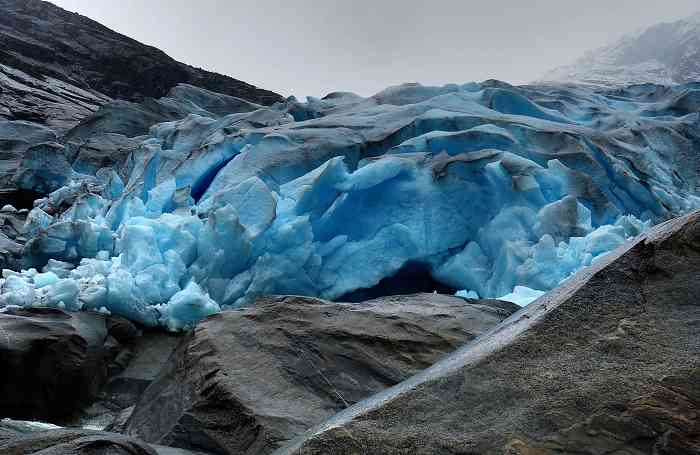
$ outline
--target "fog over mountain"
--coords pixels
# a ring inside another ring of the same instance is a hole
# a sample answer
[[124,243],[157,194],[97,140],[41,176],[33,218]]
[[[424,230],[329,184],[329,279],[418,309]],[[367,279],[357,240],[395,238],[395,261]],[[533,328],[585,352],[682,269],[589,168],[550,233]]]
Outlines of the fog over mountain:
[[627,35],[607,46],[588,52],[572,65],[560,67],[546,74],[542,79],[550,81],[598,83],[609,84],[654,83],[665,84],[696,82],[700,80],[700,12],[692,16],[675,22],[658,24]]

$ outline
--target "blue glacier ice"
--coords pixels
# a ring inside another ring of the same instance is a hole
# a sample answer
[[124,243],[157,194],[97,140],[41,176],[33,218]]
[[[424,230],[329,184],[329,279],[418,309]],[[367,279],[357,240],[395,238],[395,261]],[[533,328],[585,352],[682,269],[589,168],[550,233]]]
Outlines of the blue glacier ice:
[[36,202],[28,218],[23,272],[3,272],[0,305],[40,306],[107,311],[152,326],[161,325],[172,330],[189,328],[202,318],[228,308],[238,308],[265,294],[300,294],[341,301],[363,290],[380,287],[409,268],[424,269],[431,279],[467,298],[504,298],[524,305],[655,223],[700,207],[700,133],[699,114],[669,108],[669,101],[698,91],[691,86],[669,87],[667,98],[655,99],[642,88],[613,89],[564,85],[514,87],[496,80],[479,83],[433,87],[410,84],[392,87],[368,99],[344,92],[302,102],[292,98],[278,105],[211,117],[199,111],[179,120],[155,125],[123,163],[88,174],[65,168],[64,155],[23,163],[21,177],[27,186],[40,185],[49,194]]
[[513,291],[513,292],[504,296],[500,297],[500,300],[511,302],[516,304],[520,306],[526,306],[534,301],[546,293],[544,291],[534,290],[530,288],[522,286],[516,286]]

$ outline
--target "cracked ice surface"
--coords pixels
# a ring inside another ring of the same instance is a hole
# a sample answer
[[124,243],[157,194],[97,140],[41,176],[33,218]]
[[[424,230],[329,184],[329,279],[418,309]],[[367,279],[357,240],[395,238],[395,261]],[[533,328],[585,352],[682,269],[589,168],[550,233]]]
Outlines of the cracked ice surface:
[[665,88],[642,86],[611,90],[566,86],[512,87],[499,81],[428,88],[413,84],[390,88],[368,99],[341,92],[303,103],[291,99],[283,104],[214,119],[192,114],[183,120],[154,125],[140,147],[118,168],[100,170],[96,176],[66,175],[68,184],[36,203],[26,225],[33,237],[25,247],[26,271],[3,273],[0,305],[43,305],[114,312],[145,324],[180,329],[222,309],[239,307],[264,294],[297,294],[336,299],[394,276],[409,264],[423,264],[435,280],[470,297],[508,298],[523,305],[653,224],[698,207],[699,134],[697,109],[687,105],[700,93],[691,86]]

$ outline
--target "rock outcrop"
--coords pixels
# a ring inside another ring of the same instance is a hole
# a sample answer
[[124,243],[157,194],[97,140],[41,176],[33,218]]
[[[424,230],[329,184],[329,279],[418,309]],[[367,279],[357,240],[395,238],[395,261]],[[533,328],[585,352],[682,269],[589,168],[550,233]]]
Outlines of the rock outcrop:
[[[0,210],[0,266],[4,269],[16,269],[20,261],[23,245],[26,239],[23,237],[24,233],[24,228],[28,212],[26,209],[18,210],[14,207],[10,205],[4,205]],[[0,195],[0,204],[2,201],[2,195]]]
[[[110,97],[99,92],[85,87],[81,88],[67,82],[48,76],[43,76],[39,74],[32,76],[22,71],[3,64],[7,61],[2,58],[4,49],[0,53],[0,99],[0,120],[31,122],[45,126],[59,132],[65,132],[77,124],[84,118],[96,111],[102,105],[111,101]],[[0,37],[0,42],[4,43]]]
[[502,454],[516,455],[585,454],[697,454],[700,437],[699,407],[700,296],[700,211],[661,225],[600,260],[474,342],[420,374],[333,417],[277,453],[281,455],[348,454]]
[[264,298],[249,309],[225,312],[205,320],[180,345],[166,368],[142,396],[126,426],[126,433],[150,442],[221,454],[267,454],[281,444],[339,411],[428,367],[443,356],[497,324],[515,310],[515,305],[496,301],[471,301],[433,294],[384,298],[359,304],[341,304],[300,297]]
[[[83,423],[106,425],[124,408],[132,405],[164,364],[177,342],[177,338],[166,334],[142,335],[142,331],[125,319],[94,312],[68,313],[60,310],[47,308],[15,309],[9,308],[0,314],[0,417],[42,421],[57,423],[79,420]],[[85,408],[100,398],[98,410]],[[138,374],[128,367],[136,365],[145,366]]]
[[5,419],[0,421],[0,453],[7,455],[161,455],[206,455],[181,449],[148,444],[120,434],[87,430],[74,430],[57,428],[49,425],[32,422],[13,421]]
[[52,431],[23,434],[17,434],[0,441],[0,453],[11,455],[99,455],[103,454],[116,455],[159,455],[155,449],[147,444],[122,435],[81,430],[52,430]]

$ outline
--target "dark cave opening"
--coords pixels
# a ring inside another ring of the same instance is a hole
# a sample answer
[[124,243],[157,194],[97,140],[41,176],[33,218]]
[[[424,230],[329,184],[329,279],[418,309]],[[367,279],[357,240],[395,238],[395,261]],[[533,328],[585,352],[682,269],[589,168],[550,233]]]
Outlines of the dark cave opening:
[[32,209],[34,205],[34,201],[45,196],[45,194],[29,190],[17,189],[19,190],[0,190],[0,207],[9,204],[18,209]]
[[340,302],[347,302],[356,303],[381,297],[395,295],[406,295],[418,293],[430,293],[437,292],[441,294],[455,294],[458,290],[443,284],[436,280],[432,277],[429,265],[419,262],[409,262],[402,267],[395,275],[383,279],[376,285],[370,288],[360,289],[344,295],[336,300]]

